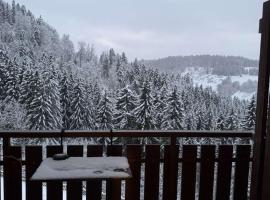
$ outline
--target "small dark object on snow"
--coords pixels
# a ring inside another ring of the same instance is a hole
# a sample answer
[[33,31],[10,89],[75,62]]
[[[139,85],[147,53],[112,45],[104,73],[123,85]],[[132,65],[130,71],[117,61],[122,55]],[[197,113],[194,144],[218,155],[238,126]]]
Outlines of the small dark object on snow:
[[104,172],[102,171],[97,170],[99,171],[94,171],[95,174],[102,174]]
[[125,169],[119,168],[117,168],[112,171],[117,172],[127,172],[127,170]]
[[53,156],[53,160],[65,160],[69,158],[70,157],[66,154],[56,154]]

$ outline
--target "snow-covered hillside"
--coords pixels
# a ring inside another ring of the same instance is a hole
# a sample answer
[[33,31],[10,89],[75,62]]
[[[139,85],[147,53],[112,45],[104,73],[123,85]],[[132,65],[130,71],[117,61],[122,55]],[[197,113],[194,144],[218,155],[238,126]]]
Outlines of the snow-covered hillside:
[[[256,83],[242,74],[257,74],[258,62],[240,57],[211,55],[170,57],[144,63],[135,60],[130,62],[125,52],[119,53],[112,49],[103,52],[99,55],[95,53],[95,49],[83,42],[79,43],[77,49],[67,35],[60,37],[56,30],[44,21],[41,17],[37,18],[23,6],[14,3],[10,5],[0,0],[0,14],[3,10],[6,15],[0,15],[0,77],[0,129],[5,130],[54,130],[58,129],[79,130],[219,130],[237,130],[241,129],[254,130],[254,112],[246,112],[255,107],[254,100],[249,102],[236,99],[227,98],[227,96],[237,95],[244,98],[243,92],[252,93],[256,91]],[[217,92],[207,88],[193,87],[195,85],[212,86]],[[190,73],[192,78],[177,76],[181,74]],[[104,144],[108,141],[100,141],[94,141]],[[42,142],[34,139],[34,143]],[[252,113],[251,117],[245,114]]]
[[[258,75],[251,75],[247,74],[237,75],[231,76],[217,75],[211,73],[211,70],[200,67],[189,67],[191,68],[186,68],[184,72],[180,74],[183,75],[189,74],[193,80],[195,86],[196,85],[201,85],[204,87],[212,87],[213,90],[220,92],[221,88],[226,84],[226,89],[231,90],[233,90],[230,96],[235,97],[237,97],[241,99],[249,99],[256,93],[256,89],[255,85],[256,85],[258,79]],[[227,86],[229,82],[231,86]],[[248,84],[252,84],[251,88]],[[248,90],[245,88],[248,87]]]
[[183,75],[188,74],[193,78],[194,85],[201,85],[204,87],[211,87],[220,94],[225,96],[238,97],[242,99],[249,99],[256,92],[257,88],[258,61],[242,57],[232,56],[210,55],[193,55],[191,56],[172,56],[164,58],[153,60],[142,60],[141,62],[146,66],[157,69],[163,72],[176,75],[179,74]]
[[239,99],[246,100],[250,100],[255,93],[256,92],[252,93],[238,91],[236,92],[231,96],[234,97],[238,97]]

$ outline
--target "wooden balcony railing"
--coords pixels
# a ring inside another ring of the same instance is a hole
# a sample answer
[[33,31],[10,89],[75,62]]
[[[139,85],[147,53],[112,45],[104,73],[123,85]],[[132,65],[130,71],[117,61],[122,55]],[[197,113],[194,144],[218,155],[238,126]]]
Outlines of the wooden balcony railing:
[[[150,200],[174,200],[178,199],[187,200],[198,198],[202,200],[249,199],[250,194],[250,179],[252,156],[252,132],[224,132],[188,131],[118,131],[114,132],[102,131],[66,131],[64,136],[68,138],[108,138],[111,142],[115,138],[141,138],[142,144],[128,144],[124,145],[112,143],[106,144],[65,145],[64,149],[56,145],[30,145],[22,146],[17,143],[13,145],[12,138],[25,138],[29,140],[61,137],[61,131],[32,131],[26,132],[18,131],[16,132],[0,132],[3,143],[3,158],[0,163],[3,167],[4,200],[39,200],[43,199],[54,200],[62,200],[63,196],[69,200],[78,200],[82,199],[97,200],[101,199],[114,200],[118,199],[135,200],[143,199]],[[46,183],[29,181],[29,179],[44,158],[66,150],[70,156],[118,156],[123,155],[127,156],[131,167],[133,178],[126,181],[113,180],[103,184],[99,180],[85,181],[51,182]],[[150,144],[151,138],[162,138],[163,144]],[[222,138],[221,142],[217,143],[214,141]]]

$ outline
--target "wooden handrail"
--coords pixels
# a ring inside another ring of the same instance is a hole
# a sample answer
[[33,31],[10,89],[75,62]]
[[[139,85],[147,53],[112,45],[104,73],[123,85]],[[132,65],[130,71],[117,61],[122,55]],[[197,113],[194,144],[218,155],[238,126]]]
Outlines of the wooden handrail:
[[[176,130],[172,131],[164,130],[150,130],[146,131],[136,130],[121,130],[117,131],[113,131],[113,137],[139,137],[143,138],[152,137],[173,137],[175,138],[188,137],[201,138],[199,137],[212,138],[252,138],[254,134],[252,131],[188,131]],[[61,137],[61,130],[55,130],[51,131],[0,131],[0,138],[52,138]],[[80,130],[68,130],[64,132],[64,137],[74,138],[81,137],[111,137],[111,131],[94,131],[96,130],[91,131],[87,130],[88,131]]]
[[[64,136],[73,138],[82,137],[105,137],[109,138],[114,137],[166,137],[171,140],[170,144],[165,143],[155,144],[149,144],[145,143],[137,144],[118,145],[90,144],[80,144],[74,145],[65,144],[64,148],[58,145],[52,145],[44,143],[47,147],[39,145],[10,144],[11,138],[61,138],[61,130],[53,131],[4,131],[0,132],[0,138],[3,137],[3,158],[0,162],[4,170],[4,199],[21,199],[22,193],[22,183],[25,182],[26,188],[26,195],[28,199],[42,199],[42,182],[31,182],[30,178],[45,157],[50,157],[56,153],[61,153],[65,149],[69,156],[119,156],[123,155],[128,158],[131,166],[133,178],[126,183],[126,187],[122,188],[120,182],[106,182],[106,197],[111,200],[120,198],[114,198],[115,192],[112,192],[112,186],[119,195],[122,191],[126,194],[125,198],[129,200],[134,199],[140,199],[142,185],[144,190],[144,198],[148,199],[153,196],[158,196],[160,189],[163,193],[164,199],[176,199],[178,183],[181,182],[181,198],[185,200],[190,199],[195,196],[195,186],[199,183],[201,189],[198,194],[202,197],[212,197],[214,189],[214,178],[217,183],[217,195],[228,197],[233,193],[239,199],[247,199],[250,168],[250,162],[253,162],[252,153],[252,145],[249,139],[253,136],[253,132],[219,131],[116,131],[112,133],[108,131],[68,131],[64,132]],[[72,199],[81,199],[83,189],[89,196],[95,191],[94,196],[100,196],[91,199],[101,199],[102,188],[102,182],[94,181],[87,181],[87,187],[83,187],[82,181],[74,182],[68,182],[66,193]],[[178,145],[177,139],[180,138],[198,138],[237,139],[235,138],[247,139],[247,143],[235,144],[231,143],[227,144],[188,144]],[[55,199],[58,194],[57,199],[62,199],[63,189],[62,182],[47,182],[47,193],[48,199]],[[178,167],[180,163],[182,167],[181,176],[178,175]],[[230,190],[231,184],[231,180],[234,180],[234,191]],[[159,187],[159,179],[163,179],[163,188]],[[25,170],[26,177],[22,176],[22,170]],[[221,170],[215,171],[215,165]],[[200,177],[198,181],[196,177],[199,172]],[[231,171],[235,169],[234,178]],[[196,167],[199,162],[201,168]],[[144,180],[140,175],[144,173]],[[144,181],[143,185],[140,183]]]

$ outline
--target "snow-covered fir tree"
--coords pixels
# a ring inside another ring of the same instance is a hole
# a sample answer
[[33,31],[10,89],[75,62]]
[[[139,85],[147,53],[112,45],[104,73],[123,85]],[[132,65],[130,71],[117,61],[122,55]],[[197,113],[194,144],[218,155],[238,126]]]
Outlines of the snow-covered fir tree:
[[197,113],[196,120],[197,118],[196,123],[197,121],[196,126],[196,130],[205,130],[205,126],[204,121],[205,120],[202,112],[200,111]]
[[70,91],[68,86],[69,86],[67,74],[65,73],[64,73],[61,78],[59,83],[60,89],[60,100],[62,115],[62,128],[65,129],[69,129],[70,127],[70,119],[71,115],[70,111],[71,105],[71,94],[70,96],[71,91]]
[[51,110],[51,117],[50,117],[52,129],[58,129],[62,127],[62,117],[61,110],[60,97],[60,93],[59,82],[56,76],[53,66],[51,64],[52,68],[47,71],[47,70],[44,71],[42,76],[43,78],[44,92],[44,96],[47,100]]
[[85,84],[84,82],[85,92],[85,103],[86,101],[85,110],[86,119],[85,123],[86,127],[88,130],[92,130],[95,129],[95,122],[93,104],[92,88],[92,85],[90,83],[86,82]]
[[245,130],[255,130],[256,118],[256,105],[255,96],[253,95],[251,99],[249,104],[246,109],[246,114],[244,119],[242,123],[242,128]]
[[14,61],[9,61],[7,66],[6,77],[6,83],[4,87],[6,92],[6,96],[5,100],[8,101],[14,99],[17,101],[20,95],[19,85],[18,81],[19,83],[18,77],[19,79],[19,73],[17,63]]
[[238,130],[238,125],[239,125],[237,116],[236,115],[233,109],[231,109],[231,111],[229,115],[225,120],[225,130]]
[[225,119],[223,115],[224,114],[220,114],[217,119],[216,125],[216,129],[219,130],[225,130]]
[[107,54],[105,53],[101,55],[100,60],[101,65],[102,69],[102,74],[105,79],[109,78],[110,68],[110,61]]
[[155,129],[156,124],[155,122],[153,106],[153,99],[151,93],[150,85],[148,81],[145,81],[141,90],[141,91],[138,102],[138,107],[134,109],[134,114],[136,118],[136,121],[138,125],[138,129],[143,130],[148,130]]
[[191,116],[188,116],[185,121],[187,131],[188,130],[193,130],[192,121],[192,120]]
[[206,126],[208,122],[206,116],[207,113],[205,105],[204,104],[198,105],[200,104],[196,105],[195,110],[196,108],[195,112],[196,128],[196,130],[206,130]]
[[101,99],[99,103],[98,109],[96,122],[97,124],[97,128],[100,130],[110,130],[114,128],[113,123],[113,112],[112,108],[113,108],[112,102],[106,91],[105,92],[101,97]]
[[114,128],[127,130],[132,129],[136,129],[136,122],[133,110],[136,108],[136,104],[137,98],[135,94],[131,90],[129,86],[127,86],[118,90],[117,94],[114,119],[115,126],[116,127]]
[[87,119],[90,116],[86,115],[90,113],[86,112],[85,91],[81,80],[77,80],[75,84],[74,83],[74,87],[72,90],[71,97],[70,95],[71,101],[71,107],[70,105],[71,113],[72,113],[70,117],[70,129],[75,129],[79,130],[88,129],[87,124]]
[[176,88],[176,86],[171,93],[169,95],[166,101],[166,106],[163,113],[163,118],[161,127],[162,129],[173,130],[183,130],[184,128],[184,112],[183,105],[180,98]]
[[91,93],[92,99],[92,105],[93,119],[95,126],[96,127],[98,126],[96,125],[98,112],[100,99],[101,99],[101,89],[98,83],[97,82],[93,82],[95,83],[92,83]]
[[10,62],[8,57],[6,53],[4,51],[0,50],[0,100],[4,100],[6,97],[6,91],[7,75],[7,69],[9,62]]
[[52,124],[51,113],[52,115],[51,104],[50,99],[46,99],[45,90],[44,86],[41,81],[41,77],[38,72],[36,72],[33,78],[32,83],[35,87],[35,88],[36,89],[31,92],[31,97],[29,97],[28,101],[29,105],[27,114],[28,120],[29,125],[27,126],[31,129],[38,130],[48,130],[53,129]]
[[208,110],[205,116],[205,130],[212,130],[213,128],[213,114],[211,110]]
[[161,89],[159,90],[154,91],[154,96],[153,94],[154,101],[155,117],[156,123],[156,127],[157,129],[161,129],[162,128],[163,118],[164,117],[163,114],[165,108],[167,104],[167,98],[168,94],[167,87],[163,86],[165,87],[161,87]]
[[0,102],[1,107],[4,107],[0,109],[0,128],[3,130],[22,130],[27,128],[26,110],[23,107],[23,106],[13,99],[7,102]]

